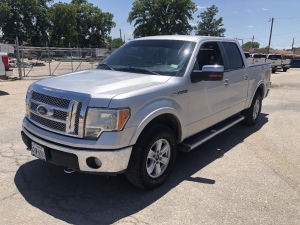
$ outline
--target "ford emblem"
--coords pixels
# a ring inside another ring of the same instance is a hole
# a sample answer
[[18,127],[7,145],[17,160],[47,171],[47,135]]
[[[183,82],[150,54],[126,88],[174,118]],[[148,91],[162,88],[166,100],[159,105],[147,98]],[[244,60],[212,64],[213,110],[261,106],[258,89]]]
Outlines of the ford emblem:
[[47,107],[43,105],[39,105],[37,108],[38,115],[39,114],[43,116],[49,116],[53,114],[52,111],[52,110]]

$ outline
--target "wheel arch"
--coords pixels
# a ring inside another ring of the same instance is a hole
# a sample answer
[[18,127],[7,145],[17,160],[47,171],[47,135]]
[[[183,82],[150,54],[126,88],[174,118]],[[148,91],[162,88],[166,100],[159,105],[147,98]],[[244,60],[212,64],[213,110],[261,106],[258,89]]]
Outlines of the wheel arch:
[[139,125],[136,129],[130,141],[130,145],[134,145],[140,136],[148,127],[153,125],[154,124],[162,124],[167,126],[172,130],[174,131],[176,140],[177,140],[177,143],[181,142],[181,141],[183,134],[182,123],[179,118],[179,117],[174,109],[166,108],[165,109],[161,109],[148,115]]

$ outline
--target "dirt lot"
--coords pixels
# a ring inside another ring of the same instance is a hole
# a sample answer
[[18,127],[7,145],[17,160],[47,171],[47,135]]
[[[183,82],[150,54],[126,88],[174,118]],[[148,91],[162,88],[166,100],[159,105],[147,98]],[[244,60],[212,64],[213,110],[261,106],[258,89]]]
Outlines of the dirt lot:
[[173,173],[164,185],[153,191],[147,192],[139,190],[128,183],[123,175],[112,177],[99,176],[76,173],[70,174],[63,173],[63,168],[48,164],[31,156],[22,141],[20,134],[25,108],[25,94],[28,87],[36,78],[32,77],[13,81],[0,81],[0,113],[1,117],[0,140],[0,224],[10,225],[21,224],[125,224],[279,224],[296,225],[300,224],[300,86],[300,69],[290,69],[287,73],[280,72],[272,75],[272,87],[269,97],[263,101],[262,114],[257,125],[251,128],[238,124],[214,138],[188,154],[179,154]]

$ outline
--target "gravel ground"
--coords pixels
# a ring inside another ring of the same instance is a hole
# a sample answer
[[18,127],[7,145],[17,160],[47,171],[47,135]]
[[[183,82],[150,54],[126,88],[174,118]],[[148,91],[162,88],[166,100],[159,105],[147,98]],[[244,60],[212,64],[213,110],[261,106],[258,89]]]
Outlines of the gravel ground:
[[31,156],[21,139],[20,132],[25,109],[25,94],[28,87],[37,77],[27,77],[22,80],[13,80],[0,81],[0,113],[1,117],[0,138],[0,224],[10,225],[19,224],[134,224],[276,224],[300,225],[300,78],[300,69],[291,69],[287,72],[278,72],[272,75],[272,86],[270,94],[263,102],[262,114],[257,125],[251,128],[238,124],[202,145],[188,154],[179,154],[173,173],[164,185],[150,192],[142,191],[129,184],[123,175],[111,177],[82,174],[81,173],[65,174],[62,168],[48,164]]

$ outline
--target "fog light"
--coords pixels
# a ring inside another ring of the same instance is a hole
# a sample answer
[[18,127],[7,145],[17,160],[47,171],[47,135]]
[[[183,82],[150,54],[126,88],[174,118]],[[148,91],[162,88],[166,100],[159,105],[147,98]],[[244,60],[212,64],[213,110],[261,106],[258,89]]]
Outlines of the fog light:
[[86,162],[89,167],[93,169],[99,169],[102,165],[102,164],[101,160],[95,157],[90,157],[86,159]]

